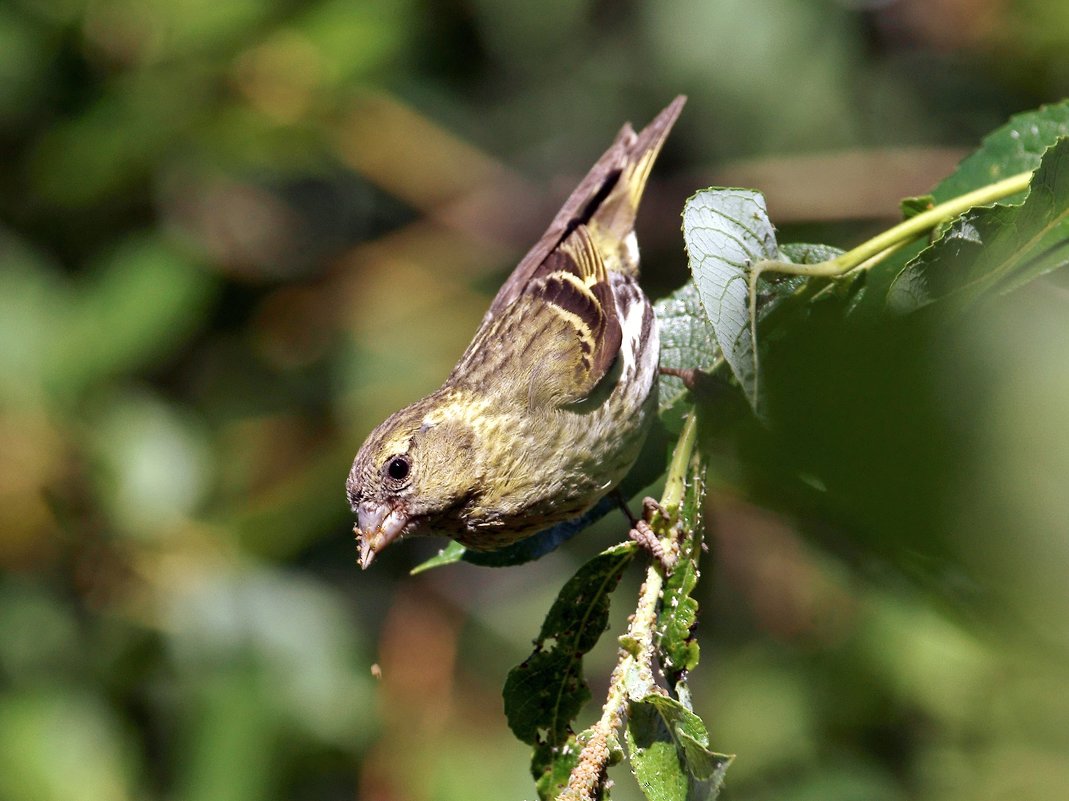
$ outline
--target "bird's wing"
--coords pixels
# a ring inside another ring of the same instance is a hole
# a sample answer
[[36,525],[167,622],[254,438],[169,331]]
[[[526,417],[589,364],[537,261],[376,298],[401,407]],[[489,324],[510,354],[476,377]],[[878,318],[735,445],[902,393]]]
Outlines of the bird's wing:
[[616,238],[619,242],[631,231],[640,198],[652,165],[687,99],[680,95],[637,135],[629,124],[625,124],[609,148],[594,165],[566,201],[542,237],[523,258],[498,292],[484,318],[484,323],[499,314],[519,297],[529,284],[551,268],[546,263],[549,257],[577,226],[593,222],[597,238]]
[[450,377],[456,383],[471,383],[492,394],[511,397],[533,409],[578,403],[587,397],[613,366],[621,345],[622,334],[609,277],[603,259],[586,226],[579,225],[544,259],[544,268],[502,312],[483,325]]

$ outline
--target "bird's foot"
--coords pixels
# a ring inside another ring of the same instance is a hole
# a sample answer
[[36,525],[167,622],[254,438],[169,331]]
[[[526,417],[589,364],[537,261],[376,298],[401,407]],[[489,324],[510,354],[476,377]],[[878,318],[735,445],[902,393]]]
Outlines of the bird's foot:
[[657,535],[650,524],[657,515],[667,520],[667,513],[658,501],[647,496],[643,501],[643,518],[633,521],[629,537],[661,563],[666,575],[671,573],[678,562],[680,554],[680,544],[678,539],[673,537],[667,546]]

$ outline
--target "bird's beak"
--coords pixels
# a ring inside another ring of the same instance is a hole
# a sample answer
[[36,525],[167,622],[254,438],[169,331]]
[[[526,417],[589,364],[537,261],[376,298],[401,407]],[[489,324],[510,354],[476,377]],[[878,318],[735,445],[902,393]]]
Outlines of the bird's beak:
[[409,523],[409,519],[402,509],[388,504],[378,504],[366,502],[360,504],[357,510],[358,522],[354,529],[359,551],[358,561],[362,569],[366,569],[372,562],[377,553],[403,534]]

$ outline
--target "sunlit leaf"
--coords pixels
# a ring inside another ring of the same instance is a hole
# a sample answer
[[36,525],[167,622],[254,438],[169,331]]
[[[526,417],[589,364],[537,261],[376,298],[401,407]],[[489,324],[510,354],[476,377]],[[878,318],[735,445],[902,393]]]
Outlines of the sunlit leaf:
[[626,738],[631,769],[644,793],[650,801],[707,801],[716,797],[732,757],[709,750],[707,729],[701,719],[678,702],[666,696],[654,693],[630,704]]
[[754,344],[751,332],[749,281],[752,267],[759,261],[780,258],[773,227],[769,220],[763,195],[756,191],[739,189],[706,189],[689,198],[683,210],[683,233],[693,277],[719,347],[751,404],[757,406]]
[[[1015,115],[1005,124],[984,138],[979,148],[963,160],[952,174],[938,184],[931,192],[931,196],[937,204],[1015,174],[1036,169],[1045,151],[1060,138],[1069,136],[1069,100]],[[1019,195],[998,201],[1001,206],[1019,201]]]
[[888,298],[888,304],[897,311],[908,311],[952,295],[956,300],[967,302],[988,291],[1008,291],[1038,276],[1069,263],[1069,139],[1062,139],[1046,153],[1032,181],[1029,193],[1021,205],[999,205],[974,209],[953,222],[939,239],[906,266],[893,283]]
[[[922,210],[925,203],[941,203],[1010,176],[1037,168],[1045,151],[1061,137],[1069,136],[1069,100],[1012,116],[1009,121],[984,138],[978,149],[964,159],[950,176],[939,182],[928,195],[904,199],[902,207],[904,219]],[[877,265],[867,275],[868,286],[861,302],[850,310],[875,317],[884,313],[891,285],[907,263],[917,257],[928,245],[932,239],[948,233],[950,225],[938,226],[932,237],[910,244]],[[913,305],[906,295],[913,290],[903,286],[892,291],[898,296],[895,304]],[[995,201],[994,206],[1017,205],[1023,200],[1019,193]]]

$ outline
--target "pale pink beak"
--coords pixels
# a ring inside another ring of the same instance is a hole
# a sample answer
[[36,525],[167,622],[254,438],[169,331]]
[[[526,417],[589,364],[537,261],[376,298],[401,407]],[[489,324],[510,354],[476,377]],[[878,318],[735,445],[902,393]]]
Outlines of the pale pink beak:
[[365,503],[360,504],[357,510],[358,522],[354,529],[357,540],[359,552],[358,561],[362,569],[367,569],[377,553],[403,534],[410,521],[401,509],[385,504]]

